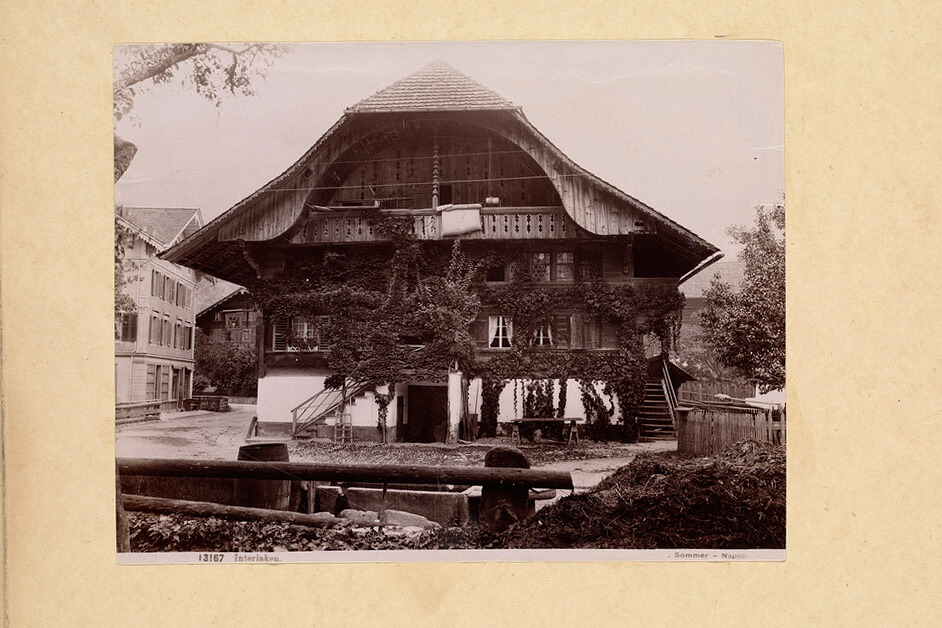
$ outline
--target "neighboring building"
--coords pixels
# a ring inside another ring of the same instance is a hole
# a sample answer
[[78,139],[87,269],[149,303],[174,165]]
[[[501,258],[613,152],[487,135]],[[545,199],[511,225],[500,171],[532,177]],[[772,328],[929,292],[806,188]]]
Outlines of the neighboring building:
[[[510,285],[524,272],[530,283],[563,294],[574,286],[600,281],[621,286],[658,286],[675,292],[679,281],[717,253],[718,249],[676,223],[576,165],[531,125],[519,108],[445,64],[433,64],[347,109],[342,118],[291,168],[167,253],[164,258],[242,285],[292,271],[303,257],[322,258],[328,253],[389,256],[390,240],[373,222],[379,216],[405,218],[424,249],[447,255],[455,239],[461,239],[463,253],[472,259],[490,259],[483,283],[492,286]],[[258,420],[264,423],[291,421],[292,412],[320,392],[329,373],[321,356],[326,344],[320,333],[331,314],[328,307],[317,316],[284,318],[265,311],[258,341],[259,352]],[[470,330],[477,344],[476,361],[494,360],[520,343],[556,354],[610,352],[617,347],[615,329],[597,324],[582,306],[569,304],[553,310],[548,323],[521,339],[520,327],[495,304],[485,301]],[[481,383],[446,365],[438,381],[410,381],[396,386],[388,420],[395,439],[408,441],[453,440],[465,415],[481,411]],[[377,438],[377,405],[372,392],[357,389],[350,417],[359,438]],[[517,402],[519,379],[501,393],[500,420],[519,418],[523,410]],[[583,412],[578,386],[571,379],[564,416],[580,416]],[[664,371],[658,362],[652,371],[657,378]]]
[[257,311],[251,297],[244,287],[212,277],[202,276],[197,283],[196,292],[196,325],[212,342],[245,345],[254,348],[256,344]]
[[137,313],[118,317],[115,324],[115,383],[117,403],[159,400],[163,411],[182,408],[183,399],[191,395],[194,360],[194,318],[196,274],[193,270],[158,258],[157,254],[195,233],[203,225],[198,209],[122,207],[116,210],[116,220],[133,234],[133,240],[125,249],[127,283],[125,291],[135,301]]

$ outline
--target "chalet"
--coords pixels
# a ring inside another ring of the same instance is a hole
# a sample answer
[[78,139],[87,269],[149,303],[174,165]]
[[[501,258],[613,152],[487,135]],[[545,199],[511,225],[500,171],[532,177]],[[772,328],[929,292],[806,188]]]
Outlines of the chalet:
[[148,401],[157,401],[161,411],[181,409],[184,398],[191,396],[192,379],[194,364],[194,294],[197,274],[192,269],[157,258],[158,254],[195,233],[203,225],[198,209],[172,208],[119,207],[116,211],[116,222],[132,233],[130,242],[125,248],[126,284],[125,291],[136,305],[136,312],[115,317],[115,385],[116,403],[120,405]]
[[201,276],[197,284],[196,291],[196,327],[205,334],[212,342],[244,345],[256,347],[256,323],[257,313],[254,302],[244,287],[211,277]]
[[[327,434],[350,422],[357,438],[444,442],[474,436],[466,421],[475,415],[494,415],[505,422],[534,412],[523,401],[530,382],[551,377],[555,417],[585,417],[588,413],[576,386],[611,376],[624,379],[623,363],[632,363],[635,380],[653,376],[655,388],[670,394],[670,374],[657,349],[644,350],[626,331],[635,328],[616,299],[625,294],[667,294],[666,302],[648,297],[637,302],[673,304],[655,315],[639,314],[639,335],[648,341],[670,326],[650,323],[679,313],[678,282],[717,258],[718,249],[665,216],[578,166],[537,130],[517,106],[445,64],[434,63],[355,104],[289,169],[166,253],[163,259],[245,286],[263,303],[256,337],[259,349],[258,422],[291,424],[295,433]],[[404,237],[414,244],[426,273],[446,267],[459,239],[460,253],[479,267],[473,287],[477,308],[464,329],[453,329],[456,347],[468,333],[474,349],[440,360],[437,372],[419,374],[407,356],[420,360],[431,342],[420,334],[401,334],[390,348],[408,346],[400,376],[389,376],[391,388],[353,379],[336,392],[325,390],[334,346],[358,340],[330,335],[338,312],[323,292],[306,314],[276,306],[279,290],[294,291],[323,282],[325,274],[360,282],[354,269],[371,269],[377,277],[397,273],[397,242]],[[622,388],[644,391],[643,380]],[[345,408],[343,421],[330,415],[337,408]],[[600,387],[581,395],[605,396]]]

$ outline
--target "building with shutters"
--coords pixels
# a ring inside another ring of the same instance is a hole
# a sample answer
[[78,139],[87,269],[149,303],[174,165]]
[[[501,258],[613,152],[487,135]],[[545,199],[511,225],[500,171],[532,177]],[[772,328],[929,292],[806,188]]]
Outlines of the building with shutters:
[[157,258],[158,254],[195,233],[203,225],[199,210],[186,208],[163,208],[121,207],[116,210],[116,221],[132,234],[131,242],[125,247],[126,282],[125,291],[136,304],[136,313],[117,316],[115,323],[115,392],[117,405],[158,400],[161,412],[182,409],[184,399],[191,396],[194,361],[195,298],[196,276],[195,270]]
[[[675,292],[679,281],[720,257],[717,248],[648,206],[578,166],[531,125],[520,108],[446,64],[434,63],[353,105],[291,168],[163,255],[166,260],[249,287],[254,280],[304,272],[300,259],[388,254],[391,237],[378,226],[377,217],[402,219],[421,248],[447,259],[455,240],[460,240],[462,253],[481,265],[481,290],[524,283],[564,294],[573,287],[597,284],[664,287]],[[258,419],[261,424],[290,424],[296,434],[328,435],[340,399],[323,390],[329,371],[320,357],[328,347],[332,313],[327,305],[314,315],[289,317],[263,311],[256,340],[259,353]],[[524,326],[494,301],[483,300],[471,328],[477,361],[485,362],[522,346],[557,354],[613,351],[617,344],[617,330],[589,315],[582,305],[561,300],[534,325]],[[414,381],[406,374],[392,393],[388,422],[392,441],[454,441],[464,418],[481,412],[481,383],[447,365],[437,380]],[[350,383],[347,408],[357,438],[378,439],[375,391]],[[500,421],[518,419],[524,411],[517,401],[523,382],[507,383],[500,397]],[[583,409],[577,387],[572,384],[563,415],[582,416]],[[421,340],[401,338],[421,350]],[[668,370],[653,367],[654,377]]]

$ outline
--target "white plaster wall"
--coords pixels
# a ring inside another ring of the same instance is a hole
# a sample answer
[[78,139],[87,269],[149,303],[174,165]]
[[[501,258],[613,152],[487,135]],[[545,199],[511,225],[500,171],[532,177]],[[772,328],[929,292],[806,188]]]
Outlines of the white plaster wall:
[[281,372],[272,370],[258,380],[257,414],[259,421],[268,422],[282,422],[291,421],[291,410],[298,405],[313,395],[324,388],[325,375],[305,374],[291,371]]
[[[292,409],[323,389],[327,375],[289,370],[273,370],[258,380],[257,415],[260,422],[286,422],[292,419]],[[378,409],[373,392],[366,392],[347,406],[354,426],[376,426],[378,418]],[[332,424],[332,419],[327,422]]]
[[[506,422],[522,417],[522,409],[523,390],[528,380],[517,380],[507,384],[501,394],[498,422]],[[567,395],[565,416],[585,419],[585,413],[582,401],[579,380],[569,379],[567,385]],[[473,379],[469,385],[469,412],[476,413],[480,416],[481,398],[481,379]],[[615,401],[602,393],[603,384],[596,384],[595,387],[607,403]],[[556,384],[554,394],[554,402],[558,405],[559,384]],[[517,408],[514,407],[514,385],[517,385]],[[615,411],[614,420],[620,418],[620,413],[615,402]]]

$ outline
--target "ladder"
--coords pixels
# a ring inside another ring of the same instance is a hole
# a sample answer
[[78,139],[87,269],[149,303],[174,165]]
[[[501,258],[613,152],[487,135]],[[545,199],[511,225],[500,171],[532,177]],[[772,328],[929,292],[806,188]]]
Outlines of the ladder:
[[338,406],[334,424],[333,441],[339,443],[353,442],[353,431],[352,416],[349,411],[341,411]]

